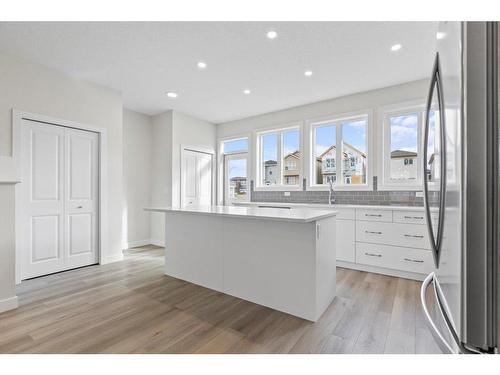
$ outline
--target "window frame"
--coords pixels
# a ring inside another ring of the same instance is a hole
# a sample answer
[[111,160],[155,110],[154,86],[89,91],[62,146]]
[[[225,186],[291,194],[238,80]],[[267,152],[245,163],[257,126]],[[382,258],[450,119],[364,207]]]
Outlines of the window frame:
[[[406,102],[382,107],[380,111],[381,137],[382,137],[381,144],[380,173],[380,177],[378,185],[378,190],[385,191],[421,191],[423,187],[422,175],[423,130],[425,125],[425,103],[420,101],[416,102]],[[417,113],[417,157],[416,159],[417,177],[415,181],[407,180],[395,181],[390,179],[390,155],[391,141],[390,118],[409,114],[412,113]]]
[[[253,160],[255,164],[253,176],[254,186],[254,191],[302,191],[302,182],[304,175],[304,136],[303,121],[298,121],[287,124],[268,126],[254,130],[254,138],[255,142],[254,146],[255,154]],[[301,157],[297,165],[299,169],[299,183],[296,185],[285,185],[284,183],[283,169],[284,165],[283,160],[284,156],[283,151],[283,133],[292,130],[299,130],[299,150]],[[278,134],[277,147],[277,168],[279,175],[279,184],[268,186],[262,185],[262,145],[261,138],[263,135],[276,133]]]
[[[345,113],[340,113],[308,119],[306,123],[308,140],[306,153],[307,157],[306,163],[308,172],[306,190],[309,191],[329,191],[329,184],[314,184],[316,171],[313,162],[316,160],[314,155],[316,140],[315,129],[328,124],[336,124],[336,143],[341,145],[342,139],[342,123],[351,120],[355,120],[366,119],[366,184],[334,184],[334,191],[373,191],[373,178],[374,172],[373,147],[374,143],[373,134],[373,109],[367,109],[358,111]],[[342,174],[342,163],[338,163],[337,160],[342,160],[342,152],[341,148],[337,147],[336,152],[336,166]]]

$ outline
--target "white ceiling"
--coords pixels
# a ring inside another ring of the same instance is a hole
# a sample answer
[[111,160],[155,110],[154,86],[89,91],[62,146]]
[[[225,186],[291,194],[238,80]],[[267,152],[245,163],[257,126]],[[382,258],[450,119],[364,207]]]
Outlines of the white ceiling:
[[[169,109],[178,110],[208,121],[219,123],[358,92],[415,80],[427,77],[431,69],[436,26],[433,22],[154,22],[136,23],[131,22],[27,23],[0,22],[0,50],[122,92],[125,107],[147,114],[156,114]],[[266,39],[266,31],[275,29],[279,35],[275,40]],[[196,65],[201,59],[209,65],[206,70],[200,71]],[[391,52],[390,46],[400,42],[404,47],[397,52]],[[170,99],[164,94],[168,91],[178,92],[178,98]],[[313,70],[313,77],[304,77],[304,70]],[[246,96],[241,92],[248,87],[253,92]]]

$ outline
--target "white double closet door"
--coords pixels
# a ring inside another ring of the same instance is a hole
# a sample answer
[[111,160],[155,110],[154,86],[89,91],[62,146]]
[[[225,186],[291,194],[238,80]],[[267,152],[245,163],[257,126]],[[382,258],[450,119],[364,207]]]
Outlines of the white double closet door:
[[21,278],[25,279],[97,263],[98,259],[98,207],[99,203],[98,160],[98,133],[36,122],[23,119],[21,162],[22,176],[21,191],[20,228]]

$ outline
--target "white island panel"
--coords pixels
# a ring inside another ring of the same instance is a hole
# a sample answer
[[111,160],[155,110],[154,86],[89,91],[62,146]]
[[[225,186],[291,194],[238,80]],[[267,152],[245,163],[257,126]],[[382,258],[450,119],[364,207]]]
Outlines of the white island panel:
[[336,281],[336,212],[320,210],[295,210],[291,212],[278,209],[255,208],[244,210],[215,206],[210,208],[156,208],[147,210],[166,212],[166,228],[165,273],[169,275],[309,320],[316,322],[335,297]]
[[301,224],[282,222],[275,222],[248,220],[227,220],[225,225],[224,242],[224,292],[266,306],[315,321],[315,294],[310,292],[315,290],[315,223]]

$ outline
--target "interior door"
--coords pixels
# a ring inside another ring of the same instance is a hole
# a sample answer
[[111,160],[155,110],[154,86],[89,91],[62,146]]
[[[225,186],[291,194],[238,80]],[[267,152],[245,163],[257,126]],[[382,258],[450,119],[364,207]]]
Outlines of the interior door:
[[23,233],[20,237],[21,259],[21,275],[22,279],[34,277],[59,271],[64,268],[64,128],[30,121],[24,120],[22,131],[22,174],[21,193],[23,197],[22,202],[20,222],[20,229]]
[[98,135],[94,133],[51,125],[23,119],[21,138],[22,144],[21,161],[22,177],[21,192],[22,196],[20,226],[21,278],[25,279],[97,263],[98,255]]
[[228,154],[224,156],[224,202],[226,205],[230,205],[235,202],[244,202],[249,200],[248,187],[249,187],[248,178],[248,153],[239,153],[237,154]]
[[185,149],[183,152],[182,169],[182,179],[183,183],[181,200],[181,204],[185,206],[208,205],[212,205],[212,154]]
[[66,227],[65,234],[65,243],[67,268],[73,268],[89,264],[97,263],[98,231],[98,134],[91,132],[65,128],[65,178],[66,182],[64,219]]

